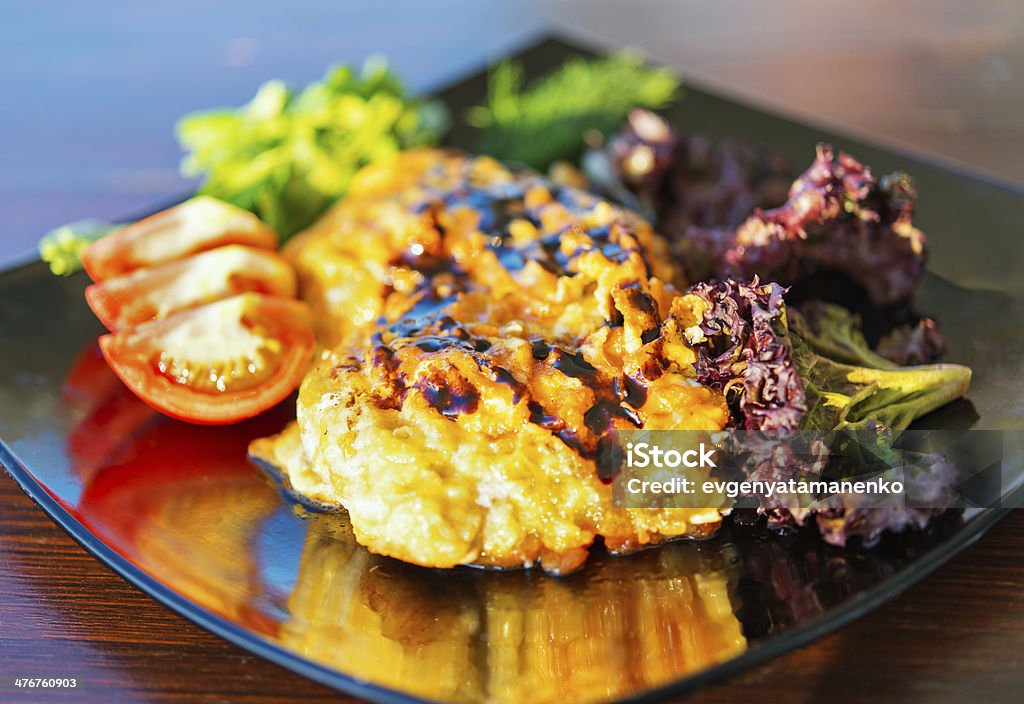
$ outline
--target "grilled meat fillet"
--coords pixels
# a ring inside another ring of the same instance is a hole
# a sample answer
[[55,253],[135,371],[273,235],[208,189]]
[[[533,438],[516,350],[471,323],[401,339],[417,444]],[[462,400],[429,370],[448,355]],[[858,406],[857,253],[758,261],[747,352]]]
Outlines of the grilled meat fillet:
[[443,567],[466,563],[500,567],[540,564],[549,571],[564,572],[579,566],[598,535],[611,551],[626,551],[671,538],[712,533],[722,518],[720,509],[627,509],[612,506],[612,488],[597,460],[616,428],[720,430],[730,418],[724,396],[694,380],[692,340],[703,312],[702,298],[678,294],[681,284],[667,245],[641,217],[581,190],[553,185],[534,173],[513,171],[490,158],[416,149],[361,171],[349,195],[285,250],[297,269],[303,294],[313,307],[323,354],[300,388],[296,423],[276,437],[255,441],[252,454],[284,470],[294,490],[316,501],[347,508],[357,540],[370,550],[421,565]]

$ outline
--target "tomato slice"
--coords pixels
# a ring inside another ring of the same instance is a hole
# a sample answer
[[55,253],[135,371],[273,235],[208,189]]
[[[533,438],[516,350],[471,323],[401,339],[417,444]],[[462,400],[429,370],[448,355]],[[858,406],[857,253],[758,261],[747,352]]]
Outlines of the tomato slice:
[[251,213],[209,196],[199,196],[107,235],[89,245],[82,254],[82,262],[89,276],[97,282],[143,267],[183,258],[196,252],[215,248],[227,244],[241,244],[268,249],[276,248],[278,241],[276,233]]
[[308,306],[301,301],[249,292],[173,314],[167,318],[128,328],[100,337],[100,347],[110,367],[136,395],[158,411],[181,420],[208,425],[233,423],[256,415],[284,400],[298,385],[309,364],[315,343]]
[[175,312],[250,291],[290,298],[296,296],[296,278],[291,266],[275,252],[239,245],[228,245],[223,247],[193,255],[188,258],[134,271],[88,286],[85,295],[88,305],[109,330],[114,331],[127,326],[164,318]]

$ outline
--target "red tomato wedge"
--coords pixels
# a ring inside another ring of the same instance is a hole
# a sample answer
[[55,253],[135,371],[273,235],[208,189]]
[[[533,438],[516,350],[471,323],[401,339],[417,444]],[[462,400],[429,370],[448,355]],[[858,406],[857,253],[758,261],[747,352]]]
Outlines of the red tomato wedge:
[[308,367],[315,344],[308,306],[300,301],[255,293],[244,293],[103,336],[98,342],[110,367],[137,396],[161,413],[189,422],[207,425],[228,424],[255,416],[286,398],[298,385]]
[[89,245],[82,254],[82,262],[89,276],[97,282],[140,268],[183,258],[196,252],[211,249],[228,244],[240,244],[274,250],[279,242],[276,233],[251,213],[209,196],[198,196],[107,235]]
[[136,324],[165,318],[173,313],[249,291],[291,298],[296,295],[296,278],[291,266],[275,252],[239,245],[228,245],[223,247],[193,255],[188,258],[134,271],[87,286],[85,295],[88,305],[109,330],[113,331]]

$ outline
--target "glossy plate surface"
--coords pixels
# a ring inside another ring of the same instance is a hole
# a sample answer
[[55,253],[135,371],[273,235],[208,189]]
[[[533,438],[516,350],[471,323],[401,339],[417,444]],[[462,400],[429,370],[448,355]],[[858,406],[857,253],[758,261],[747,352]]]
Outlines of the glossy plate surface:
[[[787,650],[840,626],[891,597],[975,540],[1004,513],[993,508],[935,521],[928,531],[888,539],[872,551],[835,549],[808,533],[780,537],[737,525],[704,542],[676,543],[621,559],[597,555],[583,571],[560,580],[529,572],[437,571],[418,568],[369,554],[355,543],[343,517],[306,515],[245,457],[248,440],[278,430],[292,412],[288,403],[253,421],[224,429],[190,426],[160,417],[126,390],[107,368],[94,343],[101,329],[82,299],[86,276],[57,279],[38,263],[0,274],[0,460],[27,492],[85,547],[150,595],[207,628],[277,663],[354,694],[379,701],[596,701],[638,698],[687,689]],[[796,165],[811,162],[815,142],[826,139],[862,158],[880,173],[900,167],[913,173],[921,190],[918,224],[928,235],[933,259],[915,307],[938,318],[950,338],[949,360],[971,365],[976,373],[970,396],[927,419],[930,426],[1020,429],[1024,424],[1024,296],[1019,272],[1024,268],[1024,242],[1018,235],[1024,195],[774,117],[691,88],[672,117],[680,129],[714,136],[743,135],[785,152]],[[542,70],[581,50],[551,40],[523,54],[528,72]],[[455,109],[478,102],[485,88],[481,75],[443,93]],[[472,133],[452,134],[454,144],[472,145]]]

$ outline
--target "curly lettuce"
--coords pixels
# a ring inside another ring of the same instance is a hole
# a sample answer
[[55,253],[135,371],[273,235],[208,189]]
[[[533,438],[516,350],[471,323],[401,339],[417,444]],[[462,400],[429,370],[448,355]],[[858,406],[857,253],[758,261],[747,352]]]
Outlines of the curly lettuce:
[[[871,351],[851,315],[836,306],[820,309],[813,328],[799,312],[785,309],[783,288],[776,283],[761,284],[756,277],[747,285],[729,279],[715,284],[700,283],[689,290],[705,302],[696,344],[698,380],[723,392],[730,406],[733,427],[765,433],[769,439],[761,446],[751,443],[747,466],[752,478],[773,482],[797,477],[809,470],[820,470],[829,460],[836,443],[852,437],[856,442],[846,443],[859,471],[873,466],[884,472],[900,471],[908,493],[919,505],[945,506],[955,472],[944,456],[902,452],[894,447],[895,437],[915,420],[965,394],[970,384],[971,370],[955,363],[901,367]],[[842,544],[858,535],[864,544],[873,544],[885,531],[923,525],[938,509],[917,509],[896,498],[891,506],[866,508],[863,496],[834,496],[818,502],[802,497],[778,496],[758,507],[774,527],[814,522],[827,541]],[[804,432],[810,440],[797,452],[790,439]],[[771,442],[771,436],[788,438],[786,442]]]
[[818,144],[814,162],[794,180],[787,161],[779,155],[740,141],[727,140],[714,144],[697,135],[680,136],[667,122],[647,111],[634,111],[601,149],[588,152],[583,165],[596,186],[615,197],[623,191],[656,215],[660,232],[673,240],[691,282],[729,278],[746,281],[755,275],[790,286],[820,271],[840,272],[863,288],[872,302],[880,306],[908,301],[923,272],[926,255],[924,235],[912,224],[917,193],[911,177],[899,171],[877,179],[870,169],[848,153],[835,152],[829,144]]
[[804,385],[793,356],[784,321],[783,287],[773,283],[761,284],[756,278],[748,285],[729,280],[696,284],[689,290],[706,302],[700,327],[702,339],[696,346],[697,360],[695,366],[698,380],[703,384],[721,391],[729,402],[731,422],[735,427],[766,432],[786,432],[798,429],[808,409]]
[[785,202],[794,174],[788,160],[745,139],[734,138],[712,141],[701,135],[679,133],[663,118],[645,109],[633,109],[626,122],[601,145],[593,145],[584,155],[581,164],[592,185],[623,203],[638,208],[658,222],[660,232],[675,241],[684,241],[689,227],[709,228],[725,233],[735,229],[756,209],[776,207]]

